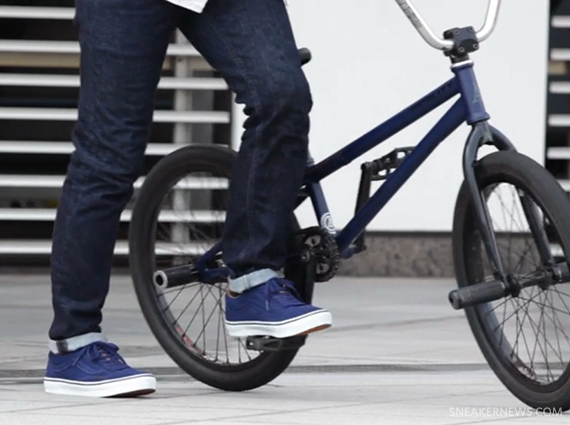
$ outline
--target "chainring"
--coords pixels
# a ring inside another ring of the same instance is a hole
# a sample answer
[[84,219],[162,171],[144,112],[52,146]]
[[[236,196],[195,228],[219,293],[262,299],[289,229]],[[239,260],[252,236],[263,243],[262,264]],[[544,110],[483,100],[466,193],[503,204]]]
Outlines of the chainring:
[[336,240],[330,233],[320,227],[311,227],[306,229],[301,230],[299,234],[301,245],[310,251],[316,260],[316,269],[315,282],[326,282],[332,279],[336,274],[340,265],[340,254]]

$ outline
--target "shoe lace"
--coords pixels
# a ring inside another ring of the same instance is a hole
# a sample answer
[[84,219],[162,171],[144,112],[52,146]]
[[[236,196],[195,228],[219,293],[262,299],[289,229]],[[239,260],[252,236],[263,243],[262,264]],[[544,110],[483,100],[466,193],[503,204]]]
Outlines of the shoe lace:
[[93,360],[106,368],[110,370],[118,370],[123,369],[128,367],[128,366],[122,357],[118,354],[119,348],[115,345],[110,343],[100,342],[96,342],[89,347],[89,354]]
[[285,279],[272,279],[264,285],[263,289],[266,302],[266,310],[270,310],[270,301],[277,298],[282,297],[287,297],[290,305],[291,296],[295,298],[299,302],[297,303],[302,303],[300,295],[292,282]]

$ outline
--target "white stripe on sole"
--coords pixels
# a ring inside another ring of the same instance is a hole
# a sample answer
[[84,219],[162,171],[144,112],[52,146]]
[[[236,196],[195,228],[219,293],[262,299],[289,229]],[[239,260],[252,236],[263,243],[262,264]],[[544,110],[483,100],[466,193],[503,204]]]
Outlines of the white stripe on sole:
[[257,322],[251,321],[235,322],[225,321],[227,332],[231,337],[240,338],[251,336],[270,336],[276,338],[286,338],[305,333],[315,329],[328,327],[332,325],[332,314],[326,310],[319,310],[295,319],[281,322]]
[[90,383],[51,378],[44,378],[44,386],[45,392],[52,394],[89,397],[102,398],[141,393],[153,393],[156,389],[156,379],[151,375],[136,375],[134,376],[118,380],[112,380],[95,383]]

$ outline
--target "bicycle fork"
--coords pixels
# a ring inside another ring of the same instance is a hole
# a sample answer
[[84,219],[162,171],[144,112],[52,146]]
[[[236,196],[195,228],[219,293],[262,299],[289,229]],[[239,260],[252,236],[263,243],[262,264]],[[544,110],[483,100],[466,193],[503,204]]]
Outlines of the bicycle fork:
[[501,299],[508,296],[518,296],[522,288],[539,285],[545,285],[547,280],[552,277],[559,281],[569,280],[570,274],[566,263],[556,264],[550,250],[548,239],[537,211],[531,199],[519,192],[519,198],[532,235],[540,256],[543,267],[550,271],[548,277],[543,270],[539,270],[528,277],[523,284],[518,283],[512,275],[507,275],[504,270],[486,202],[479,186],[475,170],[478,150],[484,145],[494,145],[498,150],[507,151],[516,151],[511,142],[502,134],[485,120],[474,125],[464,151],[463,168],[466,184],[469,192],[478,229],[493,272],[493,280],[470,285],[450,292],[449,299],[454,309],[461,309]]

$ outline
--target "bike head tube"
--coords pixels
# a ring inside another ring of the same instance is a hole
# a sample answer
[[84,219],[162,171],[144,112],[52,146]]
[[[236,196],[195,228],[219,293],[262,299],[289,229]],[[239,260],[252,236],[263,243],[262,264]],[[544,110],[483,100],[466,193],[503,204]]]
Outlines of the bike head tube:
[[[410,0],[396,0],[396,2],[425,41],[431,46],[436,49],[444,51],[450,50],[454,47],[454,43],[450,40],[446,40],[436,36],[432,30]],[[476,33],[479,44],[487,39],[496,27],[501,0],[489,0],[485,21],[480,30]]]

